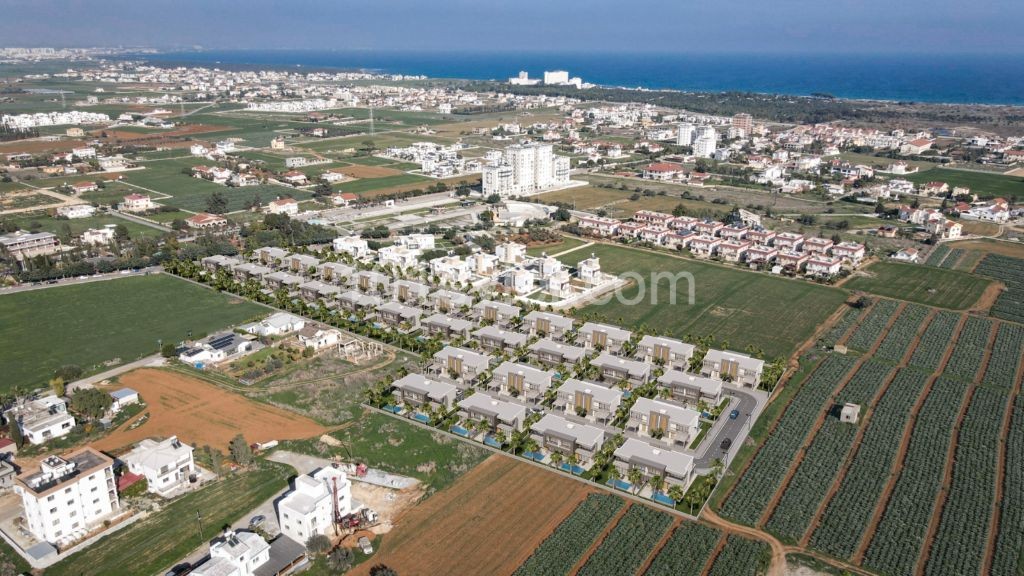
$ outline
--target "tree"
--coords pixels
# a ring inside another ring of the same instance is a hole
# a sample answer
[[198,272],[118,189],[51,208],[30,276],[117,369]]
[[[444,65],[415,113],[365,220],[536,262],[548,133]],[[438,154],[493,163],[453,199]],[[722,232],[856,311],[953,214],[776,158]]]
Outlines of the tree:
[[339,573],[347,572],[351,567],[354,560],[354,554],[350,549],[340,546],[328,554],[327,561],[329,568]]
[[314,534],[306,540],[305,545],[308,551],[315,556],[321,556],[327,553],[332,546],[331,541],[328,537],[322,534]]
[[114,231],[114,236],[117,241],[121,242],[125,241],[129,239],[129,232],[126,226],[120,223],[115,226]]
[[329,196],[333,194],[333,190],[328,182],[324,181],[320,181],[315,187],[313,191],[314,197],[320,197]]
[[72,407],[77,413],[82,414],[94,419],[102,418],[112,405],[113,400],[110,395],[94,388],[81,388],[76,391],[72,397],[71,402]]
[[486,197],[485,201],[489,204],[493,205],[501,202],[501,195],[494,193],[496,194],[491,194]]
[[176,346],[172,343],[165,343],[161,348],[161,355],[165,358],[171,358],[175,356]]
[[219,191],[214,191],[207,200],[206,206],[207,208],[207,212],[214,214],[222,214],[227,213],[228,201],[224,194]]
[[252,451],[248,443],[242,434],[239,434],[230,441],[229,448],[232,458],[239,466],[247,466],[252,462],[253,456]]
[[188,224],[185,220],[180,218],[175,218],[171,223],[171,228],[176,231],[182,231],[188,228]]
[[571,214],[569,210],[563,206],[558,208],[552,215],[553,219],[557,221],[566,222],[571,219]]
[[398,576],[398,572],[388,566],[381,564],[373,566],[370,570],[370,576]]
[[24,445],[24,439],[19,424],[16,417],[11,416],[8,420],[8,430],[10,439],[19,449]]
[[49,384],[54,394],[59,397],[64,395],[65,391],[65,382],[63,378],[56,376],[49,381]]

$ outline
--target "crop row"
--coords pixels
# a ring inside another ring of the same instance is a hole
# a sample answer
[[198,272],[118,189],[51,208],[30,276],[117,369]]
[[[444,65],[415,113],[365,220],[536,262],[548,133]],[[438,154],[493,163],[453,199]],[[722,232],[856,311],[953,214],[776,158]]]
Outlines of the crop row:
[[849,348],[860,351],[868,351],[881,335],[889,321],[898,307],[897,301],[882,299],[876,304],[860,324],[847,342]]
[[834,346],[846,333],[855,323],[861,311],[857,308],[850,306],[846,306],[844,313],[836,323],[823,338],[823,344],[828,347]]
[[1017,396],[1009,432],[1006,439],[1002,501],[1001,499],[999,529],[996,535],[996,545],[991,568],[992,576],[1018,576],[1024,572],[1024,557],[1021,553],[1024,548],[1024,530],[1019,529],[1024,525],[1024,393]]
[[[807,450],[766,527],[783,539],[797,542],[810,525],[820,502],[824,499],[851,447],[857,431],[857,426],[841,423],[838,417],[838,406],[833,406],[833,412],[825,421]],[[862,365],[839,395],[838,405],[849,402],[865,405],[877,392],[887,379],[890,368],[876,362],[870,361]]]
[[885,338],[880,345],[875,355],[876,357],[896,362],[900,361],[913,341],[922,323],[927,317],[929,311],[926,307],[915,304],[909,304],[896,320]]
[[623,506],[623,500],[619,497],[607,494],[592,494],[577,507],[538,547],[528,559],[515,572],[515,576],[559,576],[567,574],[589,548],[591,544],[602,532],[607,524]]
[[734,535],[729,535],[726,546],[715,560],[709,572],[709,576],[743,576],[760,574],[769,562],[771,554],[769,546],[763,542],[748,539]]
[[953,336],[953,333],[960,318],[960,314],[948,311],[939,311],[923,334],[921,339],[910,360],[909,364],[930,372],[937,370],[944,354]]
[[635,574],[672,522],[672,517],[667,514],[639,504],[631,506],[578,573],[581,576],[596,576],[612,574]]
[[1010,323],[1002,323],[997,334],[983,380],[986,384],[1009,388],[1015,385],[1018,368],[1018,363],[1021,357],[1021,352],[1024,348],[1024,327]]
[[694,522],[685,522],[676,529],[652,562],[644,576],[700,576],[720,537],[720,532],[715,528]]
[[941,520],[932,544],[925,571],[925,575],[977,574],[981,571],[983,559],[986,553],[990,513],[995,489],[1002,420],[1008,398],[1007,390],[978,388],[971,401],[959,434],[950,488],[943,509]]
[[971,381],[975,378],[981,366],[992,329],[993,322],[989,319],[973,316],[969,316],[959,337],[944,371],[944,376],[951,376]]
[[852,557],[871,518],[876,503],[881,497],[885,487],[913,406],[927,384],[929,375],[916,370],[904,368],[899,371],[872,413],[856,454],[811,539],[809,545],[839,558],[847,559]]
[[964,250],[960,249],[951,249],[947,257],[941,262],[940,267],[949,269],[953,269],[959,261],[964,254]]
[[950,250],[948,246],[944,244],[940,244],[934,248],[925,263],[930,266],[939,266],[943,260],[948,254]]
[[1014,258],[996,254],[989,254],[976,268],[974,272],[998,279],[1006,285],[1008,289],[1000,294],[990,311],[993,316],[1017,322],[1024,322],[1024,259]]
[[864,559],[866,567],[894,576],[908,575],[913,573],[920,548],[933,512],[935,499],[943,479],[947,450],[964,395],[969,386],[966,382],[942,377],[935,382],[918,415],[899,477]]
[[739,481],[723,506],[723,513],[740,522],[752,525],[760,518],[763,510],[781,483],[794,456],[807,435],[817,416],[824,410],[834,388],[851,369],[855,362],[853,358],[844,355],[832,354],[823,361],[798,390],[772,432],[755,455],[748,469]]

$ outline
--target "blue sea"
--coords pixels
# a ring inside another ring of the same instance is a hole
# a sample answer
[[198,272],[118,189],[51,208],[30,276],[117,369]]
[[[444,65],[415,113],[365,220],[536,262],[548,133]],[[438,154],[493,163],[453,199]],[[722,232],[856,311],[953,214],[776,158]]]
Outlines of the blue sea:
[[341,51],[256,50],[234,51],[173,52],[147,56],[149,60],[162,63],[232,66],[261,66],[378,71],[388,73],[425,75],[430,77],[504,80],[524,69],[533,77],[541,77],[544,70],[561,69],[588,82],[607,86],[711,92],[736,91],[794,95],[825,93],[843,98],[903,101],[1024,105],[1024,58],[1020,55],[841,55],[737,54],[569,53]]

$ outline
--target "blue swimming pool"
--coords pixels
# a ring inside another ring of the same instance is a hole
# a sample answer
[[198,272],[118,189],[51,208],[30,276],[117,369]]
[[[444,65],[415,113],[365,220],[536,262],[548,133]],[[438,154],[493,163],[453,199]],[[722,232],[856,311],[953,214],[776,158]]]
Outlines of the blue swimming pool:
[[428,416],[424,414],[420,413],[415,413],[412,417],[416,420],[422,423],[429,423],[430,420]]
[[633,487],[630,483],[622,480],[614,479],[608,481],[608,485],[620,490],[628,491]]
[[464,437],[469,437],[470,434],[468,429],[458,425],[454,425],[449,428],[451,432]]
[[564,463],[559,467],[564,471],[570,471],[574,475],[579,475],[585,472],[585,469],[577,465],[571,465],[568,463]]
[[388,405],[387,405],[383,407],[383,409],[389,412],[391,412],[395,414],[398,414],[402,412],[402,408],[398,406]]
[[486,436],[484,440],[485,445],[489,446],[493,448],[501,449],[502,445],[498,442],[491,436]]
[[623,390],[625,391],[622,391],[622,397],[627,399],[631,397],[631,391],[627,390]]
[[535,452],[525,451],[522,455],[527,458],[540,462],[544,460],[544,455],[539,452]]
[[676,502],[665,494],[659,492],[655,492],[652,496],[652,500],[661,504],[672,507],[676,507]]

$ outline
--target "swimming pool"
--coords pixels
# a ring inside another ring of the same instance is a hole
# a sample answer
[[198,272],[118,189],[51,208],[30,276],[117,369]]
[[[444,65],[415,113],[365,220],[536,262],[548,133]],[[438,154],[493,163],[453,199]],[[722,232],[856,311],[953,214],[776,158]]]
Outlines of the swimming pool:
[[449,428],[451,432],[464,437],[469,437],[470,433],[468,429],[458,425],[454,425]]
[[392,405],[387,405],[383,407],[384,410],[392,413],[397,414],[401,413],[403,409],[401,407]]
[[535,461],[540,462],[544,460],[544,455],[539,452],[535,452],[525,451],[522,455],[527,458],[531,459]]
[[571,465],[568,463],[564,463],[559,467],[564,471],[570,471],[574,475],[579,475],[586,471],[585,469],[577,465]]
[[609,480],[607,484],[612,487],[623,491],[628,491],[633,487],[630,483],[622,480],[616,479],[612,479],[614,480]]
[[484,440],[484,444],[494,448],[501,449],[502,445],[498,442],[491,436],[486,436]]
[[676,501],[670,498],[663,493],[655,492],[652,496],[652,500],[661,504],[672,507],[676,507]]
[[430,420],[428,416],[424,414],[420,413],[415,413],[412,418],[422,423],[428,424]]

